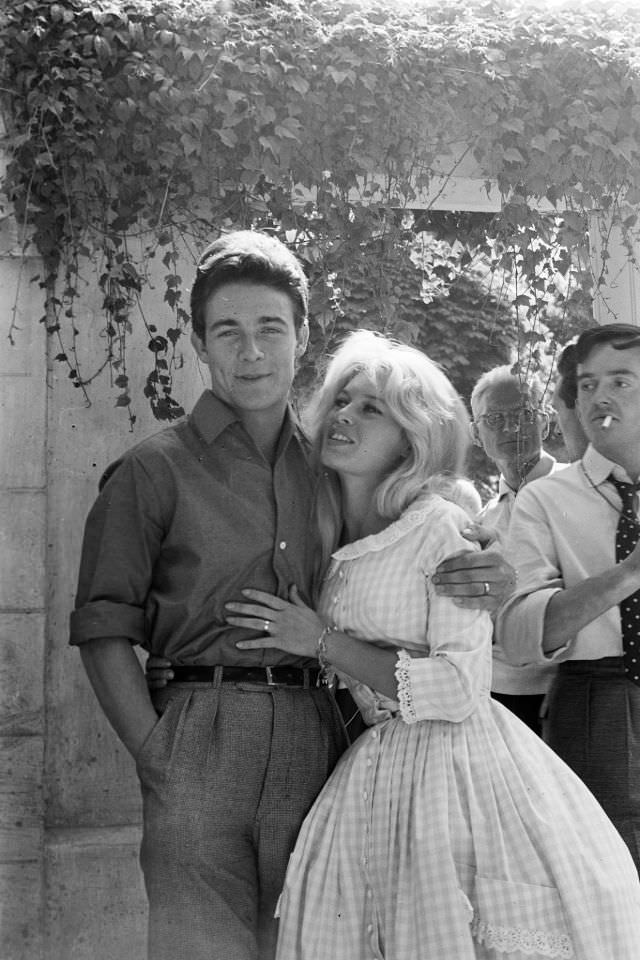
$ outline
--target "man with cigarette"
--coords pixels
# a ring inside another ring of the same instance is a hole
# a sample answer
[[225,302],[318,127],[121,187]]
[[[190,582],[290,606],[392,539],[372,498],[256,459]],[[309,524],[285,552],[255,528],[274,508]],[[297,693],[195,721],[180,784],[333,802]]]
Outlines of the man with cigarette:
[[577,412],[590,443],[582,458],[564,470],[527,486],[518,495],[506,543],[507,556],[518,569],[519,583],[515,593],[498,614],[496,636],[512,663],[557,662],[558,671],[550,692],[545,737],[552,748],[573,768],[595,795],[627,843],[640,870],[640,556],[637,490],[640,486],[640,326],[612,324],[583,331],[575,345]]

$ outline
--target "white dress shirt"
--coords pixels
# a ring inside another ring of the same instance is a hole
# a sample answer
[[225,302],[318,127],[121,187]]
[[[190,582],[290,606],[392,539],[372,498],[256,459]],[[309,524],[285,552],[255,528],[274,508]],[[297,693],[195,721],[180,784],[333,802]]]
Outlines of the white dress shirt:
[[564,644],[548,656],[542,647],[546,606],[556,592],[601,574],[616,565],[615,543],[621,500],[614,485],[607,479],[612,472],[620,480],[630,481],[624,470],[589,446],[582,459],[563,470],[529,485],[518,495],[506,542],[506,556],[518,571],[518,584],[515,593],[500,611],[496,621],[497,638],[511,662],[518,664],[575,659],[589,660],[623,655],[619,607],[614,605],[578,632],[567,636]]
[[[547,663],[516,665],[509,662],[501,645],[496,642],[493,647],[493,666],[492,691],[503,695],[533,695],[546,693],[550,686],[556,670],[555,665]],[[498,494],[484,506],[477,519],[494,534],[499,545],[504,548],[511,517],[518,492],[509,485],[502,474],[499,479]],[[566,467],[567,463],[560,463],[544,450],[539,460],[524,478],[520,490],[527,484]]]

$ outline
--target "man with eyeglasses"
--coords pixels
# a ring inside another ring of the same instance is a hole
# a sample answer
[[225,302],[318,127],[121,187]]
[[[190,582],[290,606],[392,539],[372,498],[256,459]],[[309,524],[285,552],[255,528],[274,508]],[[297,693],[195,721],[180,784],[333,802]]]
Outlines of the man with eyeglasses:
[[[500,469],[497,495],[485,505],[477,519],[501,544],[505,539],[516,497],[524,485],[547,475],[562,466],[541,446],[549,428],[549,418],[544,408],[544,388],[539,379],[532,377],[526,382],[512,372],[511,365],[503,365],[489,371],[480,377],[473,390],[471,397],[473,440]],[[494,643],[492,696],[506,706],[537,733],[541,734],[541,710],[555,669],[552,665],[540,664],[517,666],[508,662],[500,646]]]
[[514,664],[557,664],[557,672],[549,696],[545,739],[591,789],[625,840],[640,870],[640,555],[638,497],[640,474],[640,327],[612,324],[592,328],[580,334],[574,349],[578,417],[590,443],[581,459],[562,471],[526,487],[517,498],[506,543],[507,552],[519,573],[518,588],[498,614],[495,633]]

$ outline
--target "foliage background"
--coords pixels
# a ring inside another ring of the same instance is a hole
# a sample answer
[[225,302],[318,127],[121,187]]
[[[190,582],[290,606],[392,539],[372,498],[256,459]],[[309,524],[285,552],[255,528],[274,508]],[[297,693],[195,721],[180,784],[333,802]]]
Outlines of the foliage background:
[[[44,261],[42,321],[58,343],[55,356],[88,399],[94,377],[110,374],[117,404],[136,420],[127,367],[127,343],[135,323],[147,327],[150,363],[144,391],[159,420],[182,413],[172,382],[184,346],[188,278],[179,272],[215,234],[239,226],[270,230],[288,241],[305,263],[312,288],[312,348],[300,373],[300,390],[308,390],[326,355],[347,328],[370,325],[422,346],[445,367],[464,396],[481,371],[508,359],[516,359],[524,376],[589,319],[592,292],[602,278],[591,275],[586,216],[596,209],[605,252],[612,228],[634,240],[640,190],[639,11],[634,4],[582,4],[579,8],[492,0],[372,0],[365,5],[351,0],[112,0],[8,0],[0,14],[0,92],[9,161],[4,190],[22,225],[25,242],[34,241]],[[418,209],[426,192],[436,197],[444,176],[471,175],[498,189],[503,209],[492,215],[466,215]],[[164,272],[166,315],[148,322],[141,304],[151,268],[158,261]],[[83,285],[97,269],[105,323],[91,328],[78,306]],[[81,368],[77,346],[80,338],[92,338],[93,368]]]

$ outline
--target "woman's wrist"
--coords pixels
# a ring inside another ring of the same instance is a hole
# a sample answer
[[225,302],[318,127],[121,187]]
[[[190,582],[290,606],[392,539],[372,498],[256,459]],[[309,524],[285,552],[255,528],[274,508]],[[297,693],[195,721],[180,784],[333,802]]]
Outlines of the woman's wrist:
[[321,679],[326,683],[330,683],[333,679],[335,675],[335,671],[331,663],[327,642],[330,635],[335,632],[335,628],[325,625],[318,637],[316,643],[316,657],[319,663]]

